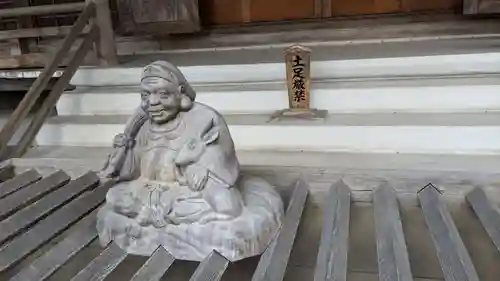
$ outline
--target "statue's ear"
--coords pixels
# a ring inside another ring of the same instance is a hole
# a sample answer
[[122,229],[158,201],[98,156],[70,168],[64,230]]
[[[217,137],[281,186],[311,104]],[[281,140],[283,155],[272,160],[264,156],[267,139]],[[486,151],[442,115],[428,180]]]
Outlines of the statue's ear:
[[219,136],[219,131],[215,128],[213,128],[213,129],[207,132],[202,138],[203,142],[207,145],[211,144],[217,140]]
[[186,111],[190,110],[193,105],[193,101],[187,96],[188,95],[182,94],[181,99],[181,110]]
[[179,93],[184,94],[185,94],[186,90],[186,89],[184,85],[179,85],[178,89]]

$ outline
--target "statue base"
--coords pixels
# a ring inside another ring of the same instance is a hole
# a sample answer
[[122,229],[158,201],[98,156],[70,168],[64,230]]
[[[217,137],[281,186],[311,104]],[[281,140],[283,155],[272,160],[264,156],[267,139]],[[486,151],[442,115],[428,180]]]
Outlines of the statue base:
[[[284,214],[282,200],[280,196],[271,185],[262,179],[253,177],[246,179],[242,179],[236,190],[240,192],[244,205],[242,212],[239,216],[229,218],[223,214],[212,211],[195,192],[189,191],[176,202],[170,201],[172,207],[166,208],[162,207],[171,197],[168,193],[160,194],[148,194],[142,186],[129,182],[119,184],[111,189],[107,194],[106,203],[98,212],[97,228],[101,244],[106,245],[112,241],[129,254],[149,256],[161,245],[178,260],[201,261],[214,250],[230,261],[234,262],[246,258],[262,254],[278,231]],[[165,223],[144,224],[142,219],[144,211],[157,213],[151,217],[157,220],[163,218],[168,218]],[[157,202],[148,203],[155,197],[160,198]],[[174,189],[177,194],[184,187],[179,187]],[[190,202],[185,199],[186,195],[194,199]]]
[[285,109],[275,112],[271,117],[270,122],[284,120],[296,119],[305,120],[311,120],[326,119],[328,112],[327,110],[309,109]]

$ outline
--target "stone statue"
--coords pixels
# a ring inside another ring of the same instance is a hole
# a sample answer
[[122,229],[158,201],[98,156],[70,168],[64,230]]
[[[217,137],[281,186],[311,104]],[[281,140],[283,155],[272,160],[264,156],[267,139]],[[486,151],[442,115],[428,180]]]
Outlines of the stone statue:
[[196,94],[178,68],[167,62],[159,61],[144,67],[141,82],[141,105],[127,123],[125,132],[116,136],[113,143],[114,149],[100,173],[102,177],[114,179],[119,183],[108,191],[105,205],[99,210],[97,226],[101,243],[105,245],[112,241],[129,253],[149,256],[160,244],[178,259],[201,261],[214,250],[233,261],[261,254],[279,229],[284,212],[281,198],[272,186],[262,179],[241,177],[232,138],[223,117],[210,107],[195,101]]

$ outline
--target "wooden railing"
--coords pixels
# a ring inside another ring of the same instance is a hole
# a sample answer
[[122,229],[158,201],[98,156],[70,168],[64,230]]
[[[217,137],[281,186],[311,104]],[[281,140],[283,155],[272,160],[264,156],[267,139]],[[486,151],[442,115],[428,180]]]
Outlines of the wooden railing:
[[[53,57],[35,81],[0,132],[0,160],[9,157],[20,157],[25,153],[38,133],[47,117],[89,51],[94,47],[103,64],[112,65],[117,63],[117,59],[108,0],[89,0],[85,3],[26,7],[0,10],[0,17],[36,15],[74,11],[81,11],[80,15],[61,45]],[[31,121],[28,127],[24,132],[20,140],[11,152],[7,148],[8,144],[17,130],[21,127],[34,107],[41,94],[45,89],[59,66],[69,53],[71,47],[88,25],[88,31],[84,36],[82,43],[73,54],[62,75],[57,81],[47,96],[30,119]]]

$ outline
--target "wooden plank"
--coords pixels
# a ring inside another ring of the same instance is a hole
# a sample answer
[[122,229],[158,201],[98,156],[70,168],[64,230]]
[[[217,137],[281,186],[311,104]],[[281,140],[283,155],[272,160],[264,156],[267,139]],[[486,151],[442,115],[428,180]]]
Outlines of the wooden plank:
[[35,251],[51,239],[69,227],[94,209],[98,207],[101,203],[105,201],[105,196],[108,190],[114,183],[112,182],[107,182],[91,192],[87,192],[75,200],[64,206],[47,217],[23,234],[17,237],[4,247],[0,249],[0,272],[10,267],[24,258],[31,253]]
[[83,269],[74,277],[70,281],[101,281],[105,279],[126,257],[127,253],[114,243],[110,243],[102,253],[94,259]]
[[330,188],[325,207],[324,222],[315,271],[314,281],[325,281],[329,280],[342,281],[346,281],[347,275],[347,266],[349,231],[350,203],[350,189],[341,179]]
[[314,17],[317,18],[321,18],[323,13],[322,8],[323,10],[323,1],[325,0],[314,0]]
[[18,143],[13,153],[13,157],[21,157],[28,150],[44,123],[46,119],[55,106],[60,97],[68,85],[73,76],[83,61],[86,55],[91,48],[98,34],[98,30],[97,26],[93,26],[89,34],[87,34],[84,40],[79,47],[63,74],[58,80],[33,117],[31,122]]
[[172,255],[161,246],[160,246],[138,271],[136,273],[132,278],[131,281],[159,281],[170,267],[176,259]]
[[7,197],[0,200],[0,218],[4,218],[35,201],[58,188],[68,183],[71,179],[67,174],[62,171],[59,171],[51,175]]
[[478,14],[479,0],[463,0],[463,14]]
[[[24,68],[29,67],[42,67],[47,64],[51,57],[46,54],[40,53],[32,53],[28,54],[24,54],[5,56],[0,56],[0,69]],[[63,62],[57,66],[61,66],[65,64]]]
[[67,4],[38,5],[36,6],[25,7],[6,9],[0,9],[0,18],[4,18],[26,16],[35,16],[56,14],[63,13],[67,13],[78,12],[82,11],[86,7],[86,3],[69,3]]
[[248,23],[251,22],[251,0],[242,0],[241,3],[241,17],[244,23]]
[[51,248],[41,256],[37,258],[34,262],[19,271],[10,281],[21,281],[32,280],[43,281],[50,277],[53,273],[61,267],[81,250],[97,238],[98,236],[96,228],[96,215],[98,210],[95,210],[79,222],[70,230],[71,232],[66,238]]
[[4,182],[9,180],[15,177],[15,171],[14,166],[8,163],[11,161],[3,161],[5,162],[0,162],[0,182]]
[[19,128],[22,123],[35,104],[43,90],[45,89],[49,81],[58,67],[66,56],[76,39],[87,23],[89,19],[94,13],[94,5],[92,1],[86,3],[86,7],[74,25],[69,35],[64,40],[62,44],[58,49],[50,64],[47,64],[42,73],[35,81],[29,91],[25,95],[0,132],[0,155],[4,155],[4,151],[13,135]]
[[332,1],[334,0],[322,0],[322,17],[324,18],[328,18],[332,17]]
[[[32,28],[34,27],[33,20],[31,16],[24,16],[17,19],[18,23],[18,28]],[[30,46],[30,40],[28,39],[20,39],[18,40],[21,53],[24,54],[30,53],[29,44]],[[18,0],[13,3],[17,7],[26,7],[30,6],[29,0]]]
[[478,10],[477,12],[481,14],[496,14],[500,13],[500,0],[482,0],[479,5]]
[[120,17],[120,23],[125,32],[154,34],[157,35],[163,35],[177,33],[191,33],[200,29],[198,0],[167,1],[161,0],[139,1],[117,0]]
[[5,197],[31,184],[36,182],[42,178],[42,177],[35,169],[31,169],[5,182],[0,184],[0,199]]
[[252,22],[265,21],[276,21],[297,20],[314,18],[315,12],[314,0],[275,0],[271,1],[265,0],[251,0],[251,18]]
[[279,281],[283,280],[285,272],[291,252],[297,231],[308,194],[309,187],[302,179],[296,182],[281,228],[269,246],[260,258],[258,265],[252,277],[252,281]]
[[219,281],[222,277],[229,264],[228,260],[217,252],[214,251],[208,255],[200,264],[190,279],[190,281]]
[[[73,26],[61,26],[59,27],[43,27],[37,28],[21,29],[0,31],[0,40],[17,39],[27,38],[46,37],[62,37],[67,36],[70,32]],[[87,34],[90,29],[87,25],[82,32],[83,34]]]
[[425,219],[427,225],[431,234],[432,239],[437,250],[437,255],[446,281],[454,281],[458,280],[469,281],[479,281],[479,279],[467,250],[461,239],[457,229],[449,212],[444,201],[442,200],[441,195],[437,188],[430,184],[420,191],[419,190],[418,196]]
[[46,215],[56,209],[85,192],[96,186],[100,179],[93,171],[86,174],[44,197],[38,201],[0,222],[0,243],[10,238],[41,219]]
[[476,187],[470,192],[465,196],[467,200],[479,218],[483,226],[497,248],[500,252],[500,214],[490,201],[482,188]]
[[[226,0],[220,0],[216,1],[210,0],[198,0],[199,6],[199,10],[201,19],[204,25],[212,25],[216,24],[220,25],[235,24],[242,23],[242,13],[234,11],[242,11],[242,1]],[[122,13],[120,10],[120,17]],[[124,0],[118,0],[121,1],[126,1]]]
[[111,19],[111,13],[109,4],[109,0],[100,0],[95,2],[96,15],[94,23],[99,27],[99,38],[98,42],[99,56],[101,56],[101,64],[108,66],[117,65],[118,63],[117,51],[115,41],[114,32]]
[[388,184],[383,184],[375,190],[373,197],[376,232],[379,280],[382,281],[412,281],[413,279],[411,271],[408,253],[403,231],[396,193]]

